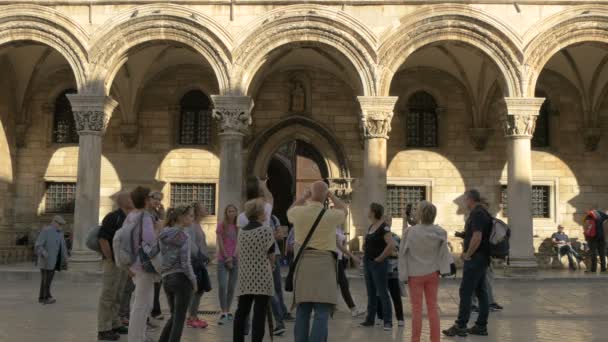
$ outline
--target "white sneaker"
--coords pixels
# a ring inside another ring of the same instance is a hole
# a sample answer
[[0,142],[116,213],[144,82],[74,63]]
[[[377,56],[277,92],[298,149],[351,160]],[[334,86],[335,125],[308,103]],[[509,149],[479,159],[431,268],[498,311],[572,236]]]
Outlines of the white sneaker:
[[376,326],[382,326],[384,325],[384,321],[379,319],[376,319]]
[[353,318],[359,317],[366,313],[366,311],[362,309],[357,309],[356,307],[351,309],[351,314]]
[[228,319],[228,315],[226,314],[221,314],[219,319],[218,321],[218,325],[223,325],[227,323]]
[[402,320],[398,320],[398,327],[404,327],[405,325],[404,321]]

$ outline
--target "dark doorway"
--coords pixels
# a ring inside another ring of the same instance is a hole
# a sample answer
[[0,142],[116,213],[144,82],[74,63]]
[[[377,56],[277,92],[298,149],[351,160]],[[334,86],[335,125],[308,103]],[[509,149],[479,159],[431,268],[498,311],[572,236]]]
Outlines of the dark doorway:
[[286,212],[296,198],[302,194],[309,185],[315,181],[328,178],[328,169],[324,159],[320,152],[312,145],[306,142],[299,140],[294,140],[280,146],[274,154],[269,163],[267,175],[268,175],[268,186],[274,197],[274,204],[273,213],[280,220],[282,225],[287,225],[288,223]]

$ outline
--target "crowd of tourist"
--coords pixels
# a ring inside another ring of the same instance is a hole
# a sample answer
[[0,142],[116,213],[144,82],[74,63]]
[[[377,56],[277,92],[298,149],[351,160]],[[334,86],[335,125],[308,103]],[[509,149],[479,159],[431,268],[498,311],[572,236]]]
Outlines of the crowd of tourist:
[[[342,227],[347,215],[347,206],[329,190],[326,181],[316,181],[286,211],[291,229],[272,215],[274,200],[264,181],[251,177],[246,183],[246,200],[239,214],[239,203],[226,205],[216,227],[217,290],[220,310],[217,325],[233,324],[233,342],[243,342],[248,334],[253,342],[261,342],[266,334],[280,336],[287,332],[286,323],[295,321],[293,332],[296,342],[327,342],[329,334],[329,320],[338,302],[338,288],[353,317],[366,316],[360,327],[372,328],[378,325],[389,331],[393,329],[393,311],[399,328],[405,326],[402,298],[408,296],[411,304],[411,342],[421,341],[423,301],[427,307],[431,341],[439,341],[441,332],[437,297],[441,277],[455,274],[455,263],[449,248],[447,231],[435,223],[437,208],[429,201],[422,201],[414,208],[407,206],[403,214],[403,225],[400,235],[393,232],[392,221],[380,203],[370,203],[368,215],[369,226],[365,234],[362,260],[346,247],[346,235]],[[105,216],[95,238],[103,261],[102,287],[98,307],[98,340],[115,341],[128,334],[128,342],[153,342],[149,334],[163,319],[159,296],[162,285],[170,312],[159,338],[160,342],[180,342],[184,327],[195,329],[208,327],[208,323],[198,316],[202,296],[213,288],[207,268],[210,260],[204,231],[200,225],[207,214],[202,203],[179,205],[166,211],[162,205],[162,193],[139,186],[130,192],[121,192],[114,197],[117,209]],[[487,325],[490,312],[502,310],[493,295],[492,243],[490,238],[496,222],[478,191],[470,190],[463,195],[467,213],[464,231],[455,235],[463,239],[463,268],[458,315],[454,325],[442,331],[447,336],[488,335]],[[62,227],[67,223],[57,215],[38,237],[35,247],[41,274],[39,303],[52,305],[55,301],[50,292],[54,273],[67,268],[68,252]],[[601,271],[606,271],[605,240],[608,222],[604,213],[590,212],[585,217],[585,236],[591,256],[590,272],[596,272],[599,255]],[[350,262],[362,264],[367,296],[366,310],[357,307],[351,294],[346,271]],[[557,257],[567,256],[570,269],[576,269],[583,258],[560,225],[550,239]],[[285,304],[281,257],[288,252],[292,254],[285,289],[293,292],[293,302]],[[478,312],[474,325],[467,327],[473,311]],[[231,310],[234,296],[238,298],[234,316]],[[126,244],[120,242],[126,235],[129,239]],[[278,244],[287,241],[283,248]]]

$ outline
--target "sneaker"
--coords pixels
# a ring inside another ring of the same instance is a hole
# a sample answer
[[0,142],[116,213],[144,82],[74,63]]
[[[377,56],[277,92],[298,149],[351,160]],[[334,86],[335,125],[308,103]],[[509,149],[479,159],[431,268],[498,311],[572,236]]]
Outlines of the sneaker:
[[479,313],[479,307],[476,305],[472,305],[471,307],[471,311],[477,313]]
[[286,322],[291,322],[295,321],[295,317],[290,313],[286,313],[284,316],[283,321]]
[[375,324],[377,326],[382,326],[384,325],[384,321],[381,319],[376,319]]
[[204,329],[208,327],[208,322],[204,321],[206,320],[199,319],[197,318],[194,322],[198,329],[199,328]]
[[227,323],[228,319],[228,315],[226,314],[221,314],[218,321],[218,325],[223,325]]
[[448,329],[442,331],[445,336],[451,337],[456,336],[465,337],[469,334],[468,333],[466,328],[461,328],[456,325],[454,325]]
[[405,326],[405,322],[402,320],[398,320],[398,327],[403,327]]
[[474,326],[468,329],[467,330],[468,334],[472,335],[483,336],[488,336],[488,332],[486,327],[479,327],[478,325],[474,325]]
[[491,311],[502,311],[503,309],[503,307],[496,303],[492,303],[491,305],[490,303],[490,307],[489,305]]
[[191,328],[197,328],[197,326],[195,326],[195,321],[191,319],[187,319],[186,322],[186,327]]
[[233,321],[234,319],[234,317],[232,313],[228,313],[227,315],[227,319],[230,321]]
[[121,326],[121,327],[113,329],[114,332],[120,335],[127,335],[128,333],[128,328],[125,326]]
[[98,340],[103,341],[117,341],[120,339],[120,335],[111,330],[108,331],[98,332]]
[[356,307],[351,309],[351,315],[354,319],[355,318],[359,317],[366,313],[366,311],[362,309],[357,309]]
[[44,300],[43,304],[52,304],[56,303],[56,300],[54,298],[50,297],[51,298],[46,298],[48,299]]
[[156,315],[152,315],[152,318],[156,320],[164,320],[164,316],[162,314],[158,314]]
[[383,330],[386,331],[392,331],[393,327],[394,326],[390,323],[384,323],[383,326]]
[[147,329],[150,331],[155,331],[159,329],[159,325],[158,325],[154,323],[150,320],[147,320]]
[[361,323],[360,322],[359,326],[364,327],[374,327],[376,323],[368,321],[365,321]]
[[281,336],[286,332],[286,328],[284,327],[276,327],[273,332],[273,336]]

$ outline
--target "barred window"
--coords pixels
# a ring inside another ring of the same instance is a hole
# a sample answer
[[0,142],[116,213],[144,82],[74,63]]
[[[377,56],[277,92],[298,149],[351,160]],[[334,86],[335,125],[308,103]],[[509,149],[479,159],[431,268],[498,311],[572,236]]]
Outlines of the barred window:
[[46,182],[45,205],[45,213],[73,213],[74,211],[76,187],[76,183],[60,182]]
[[543,94],[538,93],[539,97],[545,97],[546,99],[541,108],[538,116],[536,122],[536,126],[531,143],[533,148],[538,148],[549,147],[550,141],[549,124],[549,120],[551,105],[550,100]]
[[179,143],[185,145],[207,145],[210,143],[211,129],[212,122],[211,117],[210,102],[208,97],[202,92],[197,90],[193,90],[184,95],[180,102],[180,122]]
[[74,118],[70,102],[66,95],[76,93],[75,89],[68,89],[58,96],[55,102],[53,120],[53,142],[61,144],[70,144],[79,142],[79,137],[77,132]]
[[[551,187],[542,185],[533,185],[532,190],[531,209],[533,218],[551,218]],[[503,185],[501,188],[501,208],[503,212],[503,216],[506,217],[508,216],[508,203],[507,186]]]
[[216,183],[171,183],[171,207],[190,204],[195,202],[199,202],[203,204],[209,214],[211,215],[215,214]]
[[435,99],[428,93],[423,91],[419,91],[410,96],[408,103],[408,112],[406,122],[407,147],[438,147],[438,141],[437,106]]
[[386,213],[392,217],[403,217],[404,210],[409,203],[415,208],[418,203],[423,200],[426,200],[427,196],[427,190],[426,186],[411,186],[391,185],[387,185],[387,204]]

